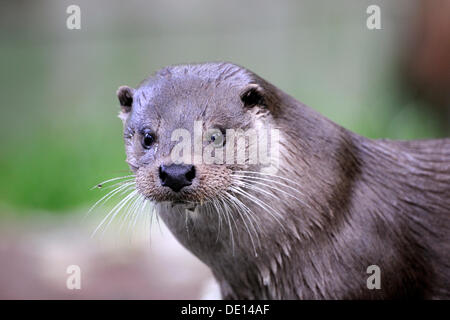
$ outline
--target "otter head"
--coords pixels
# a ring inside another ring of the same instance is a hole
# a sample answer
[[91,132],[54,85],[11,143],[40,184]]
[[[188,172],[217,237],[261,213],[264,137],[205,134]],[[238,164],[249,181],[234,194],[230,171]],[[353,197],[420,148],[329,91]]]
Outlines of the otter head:
[[[265,96],[263,84],[255,75],[235,64],[212,64],[174,66],[163,69],[143,82],[135,89],[125,86],[119,87],[117,94],[121,107],[120,117],[124,125],[124,137],[128,164],[136,176],[136,186],[139,193],[149,200],[156,202],[189,203],[200,204],[217,199],[222,199],[233,182],[233,174],[238,170],[250,169],[257,170],[258,163],[249,164],[246,160],[238,164],[230,155],[236,156],[236,146],[227,146],[228,133],[234,130],[242,132],[255,127],[255,120],[270,115],[269,98]],[[247,143],[243,148],[249,148]]]
[[[221,287],[224,297],[252,296],[253,292],[261,292],[261,297],[276,297],[267,285],[271,269],[274,273],[301,260],[300,256],[291,249],[298,243],[313,243],[313,235],[321,233],[325,226],[331,226],[333,215],[327,206],[342,190],[342,179],[334,173],[337,168],[348,168],[335,155],[348,154],[338,141],[348,141],[338,137],[343,131],[274,86],[244,68],[228,63],[208,63],[166,67],[143,82],[136,89],[121,86],[117,93],[121,108],[120,117],[123,122],[127,161],[135,175],[137,193],[154,203],[158,214],[179,241],[211,268]],[[259,289],[254,291],[249,284],[255,284]]]

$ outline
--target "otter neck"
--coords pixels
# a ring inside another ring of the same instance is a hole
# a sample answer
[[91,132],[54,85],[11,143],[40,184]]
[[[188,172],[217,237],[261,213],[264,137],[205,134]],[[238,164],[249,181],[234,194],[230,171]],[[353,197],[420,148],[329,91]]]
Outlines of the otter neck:
[[[332,254],[340,254],[333,243],[334,230],[341,227],[345,218],[345,209],[338,201],[351,196],[352,183],[358,177],[357,162],[357,153],[351,137],[345,137],[345,131],[333,128],[340,137],[330,143],[332,157],[316,153],[323,149],[316,146],[298,145],[296,137],[289,136],[289,132],[282,136],[280,167],[277,175],[281,178],[298,181],[293,187],[306,186],[301,192],[301,202],[273,191],[279,201],[273,205],[282,216],[282,225],[270,217],[261,220],[258,226],[258,238],[251,239],[240,215],[235,212],[229,221],[223,220],[220,226],[220,213],[213,209],[201,206],[197,208],[197,212],[186,212],[183,207],[166,206],[160,210],[160,215],[178,240],[201,260],[209,266],[220,284],[223,298],[273,299],[282,298],[317,298],[333,296],[333,286],[327,289],[316,287],[316,281],[327,282],[330,277],[329,271],[332,264]],[[253,209],[264,216],[268,214],[253,204]],[[287,150],[297,150],[303,154],[317,156],[300,156]],[[329,143],[316,138],[319,144]],[[296,161],[296,166],[292,167],[292,161]],[[345,285],[335,281],[334,285]],[[314,259],[317,265],[311,265]],[[311,147],[317,150],[306,150]],[[298,270],[309,270],[304,273]]]

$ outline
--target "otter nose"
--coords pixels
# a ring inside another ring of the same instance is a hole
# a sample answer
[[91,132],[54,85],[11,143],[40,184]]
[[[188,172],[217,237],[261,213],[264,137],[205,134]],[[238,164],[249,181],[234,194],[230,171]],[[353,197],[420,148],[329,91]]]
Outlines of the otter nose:
[[192,184],[192,181],[195,177],[195,167],[192,165],[176,164],[172,164],[167,166],[163,165],[159,166],[159,175],[162,185],[171,188],[173,191],[178,192],[184,187]]

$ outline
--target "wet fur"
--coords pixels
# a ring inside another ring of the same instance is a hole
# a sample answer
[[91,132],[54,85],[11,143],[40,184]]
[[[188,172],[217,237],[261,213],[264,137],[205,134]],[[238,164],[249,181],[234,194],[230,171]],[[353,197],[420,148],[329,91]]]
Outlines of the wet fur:
[[[256,114],[244,109],[239,98],[242,89],[251,84],[257,84],[265,100],[253,107],[268,111],[262,119],[266,125],[281,130],[281,161],[278,175],[294,180],[301,186],[302,203],[270,189],[278,200],[252,190],[252,194],[269,202],[282,216],[282,226],[271,216],[246,199],[240,199],[257,214],[259,244],[255,253],[250,243],[250,236],[237,212],[233,213],[236,223],[231,222],[235,239],[233,247],[225,221],[220,225],[218,212],[208,201],[197,204],[196,211],[189,213],[184,205],[175,205],[162,201],[165,196],[155,191],[155,167],[153,162],[163,161],[173,145],[166,140],[161,142],[159,153],[152,156],[142,154],[130,140],[126,140],[128,161],[137,175],[138,190],[153,200],[159,201],[159,214],[179,241],[210,267],[220,285],[223,297],[227,299],[369,299],[420,298],[430,299],[450,298],[450,139],[413,141],[370,140],[343,129],[244,68],[226,63],[168,67],[143,83],[135,94],[131,116],[122,114],[125,124],[125,132],[138,123],[145,121],[147,113],[171,112],[171,118],[160,115],[159,127],[168,132],[183,124],[183,116],[174,113],[174,109],[161,110],[163,105],[180,104],[179,112],[187,113],[185,126],[201,113],[190,115],[190,108],[206,107],[211,112],[204,121],[231,122],[240,120],[241,127],[252,127]],[[185,196],[211,198],[235,183],[229,172],[238,172],[242,167],[214,167],[220,174],[209,175],[209,180],[203,182],[203,189],[187,191]],[[367,290],[367,267],[374,264],[381,268],[381,290]],[[236,109],[226,113],[220,111],[228,105]],[[209,169],[205,167],[201,169],[206,174]],[[209,191],[205,189],[205,184],[211,187]]]

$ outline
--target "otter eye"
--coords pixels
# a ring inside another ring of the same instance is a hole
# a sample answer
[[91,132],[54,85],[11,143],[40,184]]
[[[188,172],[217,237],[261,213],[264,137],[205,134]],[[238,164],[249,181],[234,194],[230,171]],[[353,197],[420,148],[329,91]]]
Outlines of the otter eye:
[[153,143],[154,141],[154,137],[149,131],[143,133],[142,141],[142,145],[145,149],[149,149]]
[[209,142],[213,143],[215,147],[220,147],[224,145],[225,145],[225,137],[224,133],[220,130],[218,129],[214,129],[208,136],[208,142]]

